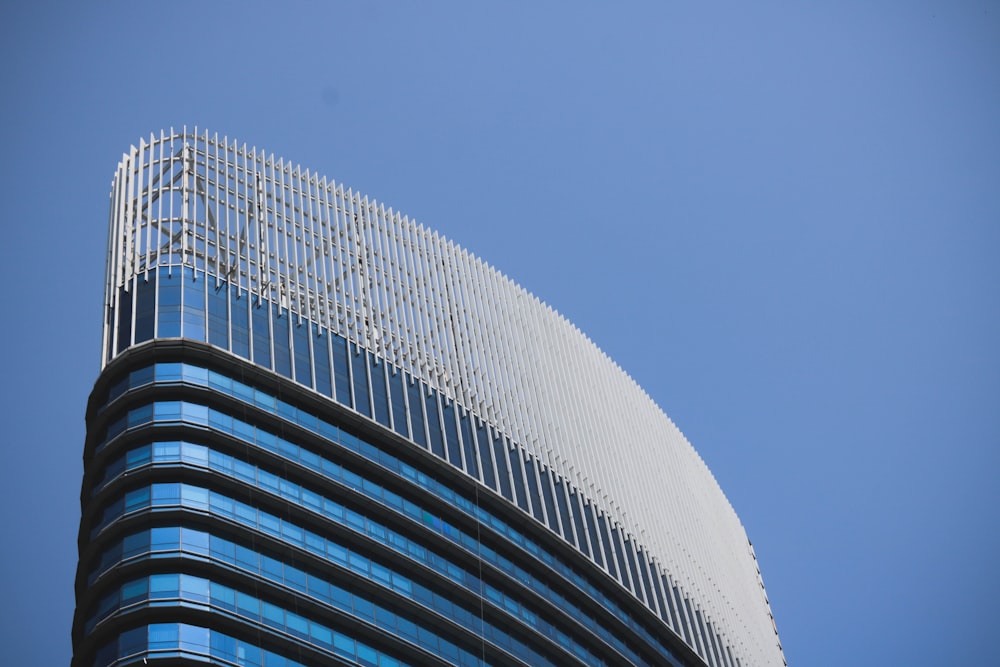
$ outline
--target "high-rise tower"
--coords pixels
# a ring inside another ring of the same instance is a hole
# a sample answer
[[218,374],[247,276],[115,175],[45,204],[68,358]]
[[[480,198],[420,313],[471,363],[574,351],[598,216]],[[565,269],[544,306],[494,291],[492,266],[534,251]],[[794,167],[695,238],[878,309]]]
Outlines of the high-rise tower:
[[77,667],[198,662],[244,665],[655,665],[731,667],[778,666],[785,664],[752,548],[736,515],[701,459],[652,400],[572,324],[481,260],[389,208],[282,159],[205,131],[153,135],[123,156],[112,186],[102,369],[88,403],[73,664]]

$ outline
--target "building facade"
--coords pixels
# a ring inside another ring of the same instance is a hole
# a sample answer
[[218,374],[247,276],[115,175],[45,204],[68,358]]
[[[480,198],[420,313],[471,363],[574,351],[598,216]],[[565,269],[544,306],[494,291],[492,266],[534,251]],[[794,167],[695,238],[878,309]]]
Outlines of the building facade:
[[102,367],[88,404],[74,632],[74,667],[201,662],[230,665],[653,665],[730,667],[781,666],[785,663],[754,553],[737,516],[695,450],[647,395],[572,324],[486,263],[390,208],[280,158],[208,132],[185,129],[148,137],[123,156],[112,185]]

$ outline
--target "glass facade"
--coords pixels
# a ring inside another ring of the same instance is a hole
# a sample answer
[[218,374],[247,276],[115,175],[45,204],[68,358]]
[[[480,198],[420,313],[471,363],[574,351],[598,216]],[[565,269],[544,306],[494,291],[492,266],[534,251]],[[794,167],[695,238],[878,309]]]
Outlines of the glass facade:
[[[83,636],[98,636],[104,625],[174,603],[188,611],[196,601],[207,612],[233,614],[256,631],[261,623],[309,644],[312,650],[333,651],[332,640],[344,627],[322,620],[339,612],[368,622],[406,645],[385,655],[386,664],[420,663],[418,648],[446,657],[451,664],[601,665],[606,664],[692,664],[648,612],[616,590],[619,584],[572,552],[572,545],[537,532],[543,526],[561,537],[554,496],[567,508],[578,499],[560,483],[554,492],[549,471],[504,444],[515,478],[532,477],[516,486],[533,507],[547,507],[533,532],[518,526],[499,485],[487,487],[483,481],[455,485],[448,467],[477,471],[483,460],[493,469],[494,442],[486,436],[480,448],[473,433],[488,434],[484,423],[455,415],[454,403],[436,414],[449,415],[453,428],[437,429],[443,444],[465,432],[471,441],[442,449],[443,458],[390,435],[389,410],[359,436],[313,406],[297,406],[293,394],[279,399],[290,380],[272,376],[262,386],[238,379],[254,366],[154,360],[165,354],[178,358],[177,340],[146,344],[147,363],[105,374],[94,395],[100,416],[92,421],[85,522],[92,558],[82,580],[92,601],[77,610]],[[303,617],[223,582],[253,580],[253,591],[269,581],[278,601],[292,595],[320,609],[320,618]],[[386,370],[360,353],[354,377],[369,377]],[[157,572],[134,581],[119,583],[118,570]],[[208,566],[221,572],[217,580],[190,574]],[[247,600],[240,609],[226,607],[225,599]],[[163,572],[164,558],[180,565]],[[295,619],[299,633],[288,631],[288,619]],[[427,613],[434,613],[435,625],[425,627]],[[420,386],[420,395],[435,398],[435,393]],[[360,579],[370,594],[355,592]],[[207,597],[191,591],[222,591]],[[365,635],[378,648],[385,643]],[[162,525],[167,515],[180,519]]]
[[[155,233],[191,226],[192,238],[170,233],[166,245],[155,245],[152,228],[132,238],[113,222],[102,370],[88,403],[73,663],[75,667],[147,664],[151,661],[247,665],[651,665],[733,667],[756,664],[735,652],[731,638],[608,502],[545,453],[468,391],[455,391],[445,364],[430,369],[375,336],[350,333],[367,279],[361,256],[387,252],[366,242],[358,212],[335,247],[296,236],[326,214],[291,191],[279,172],[242,167],[229,172],[222,158],[184,148],[171,157],[162,144],[143,147],[148,161],[130,187],[116,184],[111,208],[127,218],[130,200],[162,221]],[[387,292],[362,319],[391,329],[397,310]],[[317,257],[332,252],[355,258],[352,270],[333,280]],[[300,273],[305,293],[268,279],[271,271]],[[413,280],[416,286],[457,300],[444,282]],[[296,226],[250,225],[280,211]],[[323,282],[348,295],[325,303],[318,297]],[[196,198],[198,177],[215,181],[215,195]],[[179,162],[183,168],[168,186],[152,185]],[[459,348],[463,332],[456,330],[449,345]],[[228,215],[245,223],[230,228]],[[286,249],[301,243],[301,256]]]

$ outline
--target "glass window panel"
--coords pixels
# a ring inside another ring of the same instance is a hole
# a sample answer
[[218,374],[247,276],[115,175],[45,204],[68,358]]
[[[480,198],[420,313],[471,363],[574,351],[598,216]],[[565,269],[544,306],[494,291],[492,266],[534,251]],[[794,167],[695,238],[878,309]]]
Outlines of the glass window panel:
[[443,460],[445,459],[445,452],[438,412],[438,404],[436,391],[424,396],[425,411],[430,440],[431,451]]
[[141,276],[137,282],[136,291],[135,342],[137,343],[152,339],[154,335],[155,311],[155,273],[150,281]]
[[390,424],[389,415],[389,400],[385,376],[387,364],[383,363],[377,363],[377,359],[367,351],[365,355],[370,365],[370,373],[372,389],[372,397],[375,411],[374,416],[375,420],[388,428]]
[[530,457],[524,457],[523,462],[527,486],[531,504],[531,511],[535,518],[544,523],[545,519],[542,507],[542,500],[540,493],[536,475],[536,463],[534,459]]
[[255,620],[260,620],[260,601],[254,597],[242,592],[237,592],[237,609],[239,614],[245,617]]
[[229,349],[228,314],[228,308],[229,302],[227,285],[223,282],[216,284],[216,279],[208,279],[211,281],[208,286],[208,343],[224,349]]
[[150,535],[149,531],[142,531],[126,536],[123,541],[123,551],[122,556],[126,558],[149,550],[150,544]]
[[268,314],[268,308],[258,302],[254,304],[251,309],[252,320],[253,358],[254,363],[269,368],[271,367],[270,336],[270,328]]
[[593,554],[594,560],[600,566],[604,567],[604,560],[601,555],[600,535],[597,534],[597,525],[594,521],[594,509],[589,500],[583,502],[583,517],[586,521],[587,525],[587,531],[590,535],[590,553]]
[[179,636],[180,648],[194,652],[205,653],[209,652],[210,638],[210,631],[206,628],[199,627],[186,624],[181,624],[179,628]]
[[209,555],[209,535],[205,532],[189,528],[181,528],[181,538],[184,549],[196,553],[205,555]]
[[355,657],[355,641],[349,637],[340,633],[334,633],[334,648],[337,653],[353,660]]
[[542,498],[544,502],[547,513],[549,527],[554,531],[558,533],[560,530],[560,526],[556,511],[551,485],[550,472],[547,468],[538,465],[538,470],[540,478],[540,488],[542,492]]
[[339,587],[331,584],[330,590],[333,604],[338,607],[349,612],[352,611],[353,605],[353,596],[348,592]]
[[150,624],[148,627],[148,646],[150,650],[160,650],[174,648],[178,647],[179,639],[179,629],[178,624]]
[[236,593],[233,589],[215,582],[210,582],[210,591],[211,603],[216,606],[232,611],[236,611]]
[[262,653],[261,649],[251,644],[244,642],[237,643],[237,662],[241,667],[245,666],[250,667],[261,667],[262,663]]
[[149,487],[144,487],[130,491],[124,496],[124,511],[129,512],[144,507],[148,507],[150,503],[150,491]]
[[[310,341],[308,322],[300,322],[291,321],[291,325],[294,348],[294,362],[295,380],[299,383],[309,387],[313,387],[309,345]],[[290,317],[298,319],[295,315]]]
[[316,380],[316,390],[321,393],[329,397],[333,397],[332,378],[329,354],[329,346],[330,336],[321,334],[319,329],[317,328],[312,339]]
[[408,426],[406,418],[404,373],[399,371],[389,373],[389,389],[391,396],[391,405],[393,421],[393,425],[395,432],[404,437],[408,437]]
[[378,654],[374,649],[362,643],[358,642],[357,645],[357,657],[359,662],[366,667],[378,667]]
[[359,597],[355,596],[354,603],[354,611],[355,615],[367,621],[374,622],[374,605],[369,601]]
[[285,377],[292,378],[291,363],[291,351],[289,339],[289,312],[285,309],[279,309],[276,303],[272,307],[272,327],[274,362],[274,370]]
[[506,447],[499,433],[494,439],[492,443],[492,447],[494,451],[500,492],[504,497],[513,502],[514,498],[509,477],[509,461],[507,456]]
[[399,634],[403,637],[412,641],[417,641],[417,628],[416,624],[402,617],[397,617],[397,627]]
[[572,524],[572,519],[569,514],[569,509],[567,497],[568,493],[562,479],[553,473],[554,495],[561,519],[562,523],[563,536],[571,543],[575,543],[575,539]]
[[178,597],[180,590],[180,574],[157,574],[149,577],[149,595],[150,599],[154,599],[173,598]]
[[295,635],[305,639],[309,639],[309,622],[303,617],[289,611],[290,612],[286,612],[286,626],[288,631]]
[[121,598],[122,604],[128,604],[137,601],[146,597],[148,592],[148,578],[142,578],[127,583],[122,586],[121,593]]
[[476,419],[476,443],[478,447],[483,479],[485,485],[492,489],[497,489],[497,481],[494,472],[490,450],[490,443],[487,430],[485,424]]
[[641,549],[636,548],[636,563],[646,594],[647,605],[652,609],[656,610],[656,604],[653,599],[653,592],[652,581],[649,576],[648,561],[644,553]]
[[412,440],[425,449],[427,448],[427,439],[425,431],[425,421],[423,411],[423,404],[421,386],[420,382],[415,382],[407,387],[409,402],[409,411]]
[[351,373],[354,389],[354,409],[366,416],[371,416],[370,393],[369,394],[368,376],[367,353],[357,353],[350,355]]
[[148,642],[148,629],[145,625],[141,627],[126,631],[119,636],[119,655],[123,656],[127,656],[147,648]]
[[183,443],[181,447],[182,453],[182,459],[188,462],[194,463],[202,465],[207,465],[209,460],[209,450],[207,447],[190,443]]
[[161,267],[158,272],[157,336],[162,338],[167,337],[179,337],[181,333],[181,278],[176,272],[170,275],[168,267]]
[[185,484],[180,489],[181,500],[183,504],[189,507],[202,508],[208,508],[208,490],[200,487],[196,487]]
[[261,613],[265,624],[280,630],[284,630],[285,622],[285,612],[279,607],[266,601],[261,601]]
[[475,478],[479,479],[479,465],[476,458],[475,445],[471,423],[472,418],[470,414],[461,410],[457,410],[460,415],[460,429],[464,454],[465,465],[465,469],[468,474]]
[[210,589],[209,586],[210,582],[206,579],[185,574],[180,574],[180,588],[183,598],[203,602],[208,602]]
[[605,555],[605,565],[609,572],[614,577],[618,577],[615,552],[612,548],[612,544],[610,536],[610,529],[607,518],[604,514],[600,514],[597,519],[597,523]]
[[529,511],[526,493],[518,448],[514,447],[507,450],[507,456],[514,483],[514,488],[516,492],[516,502],[518,506],[525,511]]
[[283,583],[283,564],[279,561],[266,555],[261,555],[260,558],[261,566],[261,570],[266,577],[279,583]]
[[350,373],[348,366],[347,340],[335,334],[330,334],[334,365],[334,371],[336,394],[336,400],[344,405],[351,406]]
[[587,535],[585,531],[583,518],[578,495],[575,489],[571,489],[569,497],[571,513],[573,516],[574,526],[578,539],[578,549],[583,553],[590,556],[590,546],[587,540]]
[[626,563],[632,583],[632,589],[641,601],[645,600],[643,589],[642,581],[639,574],[634,546],[629,538],[625,538],[624,541]]
[[686,641],[690,646],[693,642],[690,631],[687,614],[690,611],[676,586],[671,586],[677,608],[681,621],[681,627]]
[[322,647],[328,649],[333,648],[333,633],[330,629],[315,623],[311,623],[309,629],[309,635],[311,640]]
[[460,469],[463,468],[461,448],[459,442],[455,417],[455,407],[453,401],[442,400],[442,418],[445,430],[446,446],[448,457],[448,461],[454,466]]
[[259,557],[256,552],[239,545],[235,545],[236,555],[236,562],[238,566],[252,572],[257,572],[259,565]]
[[229,289],[230,314],[232,325],[232,352],[244,358],[250,359],[249,317],[248,312],[250,300],[246,295],[242,295],[238,286],[232,285]]
[[206,336],[205,330],[206,326],[205,307],[205,285],[204,274],[196,278],[196,273],[186,266],[183,270],[184,283],[183,290],[183,314],[182,337],[204,341]]

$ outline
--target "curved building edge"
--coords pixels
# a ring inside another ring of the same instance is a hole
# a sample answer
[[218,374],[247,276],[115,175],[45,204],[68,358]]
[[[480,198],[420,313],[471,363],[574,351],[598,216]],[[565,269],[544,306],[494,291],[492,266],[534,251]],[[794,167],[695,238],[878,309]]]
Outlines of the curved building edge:
[[[755,557],[740,521],[708,469],[681,433],[649,396],[590,340],[562,316],[482,260],[391,208],[271,154],[206,131],[184,129],[146,138],[124,155],[112,184],[103,365],[140,341],[137,335],[136,290],[163,269],[228,287],[333,334],[423,383],[508,438],[529,457],[566,480],[650,557],[656,568],[696,606],[686,614],[694,626],[696,614],[710,620],[739,665],[783,665],[784,659]],[[618,577],[632,594],[670,622],[661,600],[638,578]],[[713,658],[707,640],[687,639],[708,664],[728,664],[730,660]],[[153,338],[180,336],[182,332],[164,332],[155,320]],[[549,518],[543,506],[541,522],[559,526],[563,517]],[[119,324],[127,309],[130,326]],[[315,376],[305,385],[316,391]]]

